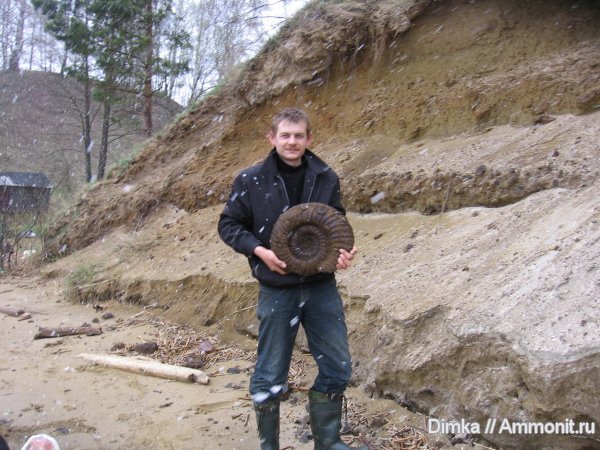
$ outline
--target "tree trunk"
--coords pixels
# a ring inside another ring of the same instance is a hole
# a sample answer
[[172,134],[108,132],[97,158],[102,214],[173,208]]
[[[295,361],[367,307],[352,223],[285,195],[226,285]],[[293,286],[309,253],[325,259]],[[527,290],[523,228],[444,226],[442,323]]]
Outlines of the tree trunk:
[[26,14],[26,5],[24,0],[20,0],[19,3],[20,10],[19,15],[19,19],[17,23],[15,38],[15,44],[10,56],[8,71],[19,71],[19,64],[24,44],[24,29]]
[[144,84],[143,88],[144,104],[145,132],[145,136],[151,136],[153,129],[152,117],[153,97],[152,81],[153,73],[153,4],[152,0],[147,0],[146,44],[145,73]]
[[66,71],[68,59],[68,52],[65,48],[62,54],[61,61],[60,72],[59,72],[61,76],[64,76]]
[[84,100],[83,123],[83,136],[84,146],[85,162],[86,182],[91,182],[92,176],[91,153],[93,143],[91,137],[91,118],[90,120],[91,110],[92,82],[89,77],[89,66],[88,68],[87,57],[84,63]]
[[98,165],[97,178],[99,180],[104,178],[105,171],[106,165],[109,142],[110,119],[111,115],[111,104],[108,98],[103,104],[104,114],[103,112],[102,135],[101,148],[100,148]]
[[5,268],[5,264],[4,264],[6,256],[9,255],[12,249],[6,237],[7,221],[8,212],[3,210],[2,217],[2,222],[0,225],[0,268],[3,272]]

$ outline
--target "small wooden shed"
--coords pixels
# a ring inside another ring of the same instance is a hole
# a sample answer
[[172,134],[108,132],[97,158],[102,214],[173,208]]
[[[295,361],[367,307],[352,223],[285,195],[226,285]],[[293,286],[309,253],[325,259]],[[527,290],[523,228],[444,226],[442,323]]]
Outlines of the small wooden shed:
[[0,172],[0,211],[5,212],[12,213],[32,211],[39,211],[44,212],[48,209],[52,186],[47,176],[43,173],[19,172]]

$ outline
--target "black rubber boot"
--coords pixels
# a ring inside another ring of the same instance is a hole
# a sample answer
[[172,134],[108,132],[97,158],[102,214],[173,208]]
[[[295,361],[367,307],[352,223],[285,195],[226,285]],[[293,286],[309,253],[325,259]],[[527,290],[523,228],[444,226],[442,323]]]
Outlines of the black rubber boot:
[[254,404],[255,411],[261,450],[279,450],[279,412],[280,400],[278,399],[272,399],[260,404]]
[[362,446],[355,449],[345,444],[340,438],[342,411],[343,394],[326,394],[311,390],[309,393],[309,409],[310,423],[315,444],[314,450],[368,450],[368,446]]

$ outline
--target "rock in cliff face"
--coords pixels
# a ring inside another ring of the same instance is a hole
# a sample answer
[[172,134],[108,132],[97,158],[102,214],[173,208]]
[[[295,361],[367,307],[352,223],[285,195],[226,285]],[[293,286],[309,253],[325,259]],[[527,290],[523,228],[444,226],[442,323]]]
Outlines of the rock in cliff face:
[[87,294],[165,306],[166,314],[186,323],[209,326],[236,311],[236,329],[245,330],[251,323],[256,284],[250,279],[245,260],[219,242],[214,228],[234,174],[264,157],[268,149],[265,136],[272,114],[286,106],[300,106],[312,114],[316,151],[339,173],[360,256],[352,269],[337,276],[346,302],[356,382],[374,394],[390,397],[407,407],[444,420],[464,420],[480,424],[483,437],[502,448],[598,449],[599,433],[574,435],[485,431],[488,418],[513,423],[588,422],[600,430],[600,161],[600,4],[595,1],[380,1],[317,2],[302,12],[248,67],[241,77],[174,125],[168,133],[143,151],[127,172],[86,194],[69,221],[55,228],[57,246],[79,251],[53,265],[50,270],[66,270],[85,256],[109,281]]

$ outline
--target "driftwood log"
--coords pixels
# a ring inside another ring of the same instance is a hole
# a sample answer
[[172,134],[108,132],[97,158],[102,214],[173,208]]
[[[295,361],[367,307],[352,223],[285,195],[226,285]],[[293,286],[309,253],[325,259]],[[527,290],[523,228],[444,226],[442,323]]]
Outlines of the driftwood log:
[[23,309],[10,307],[0,306],[0,313],[3,313],[10,316],[16,317],[20,316],[25,313],[25,310]]
[[133,357],[127,357],[112,355],[79,354],[78,356],[97,365],[124,370],[131,372],[163,378],[180,381],[203,384],[209,384],[209,377],[201,370],[166,364],[145,358]]
[[81,327],[68,327],[56,328],[48,327],[50,328],[40,327],[38,333],[34,335],[33,339],[53,338],[64,337],[62,336],[80,335],[95,336],[103,333],[101,327],[83,326]]

